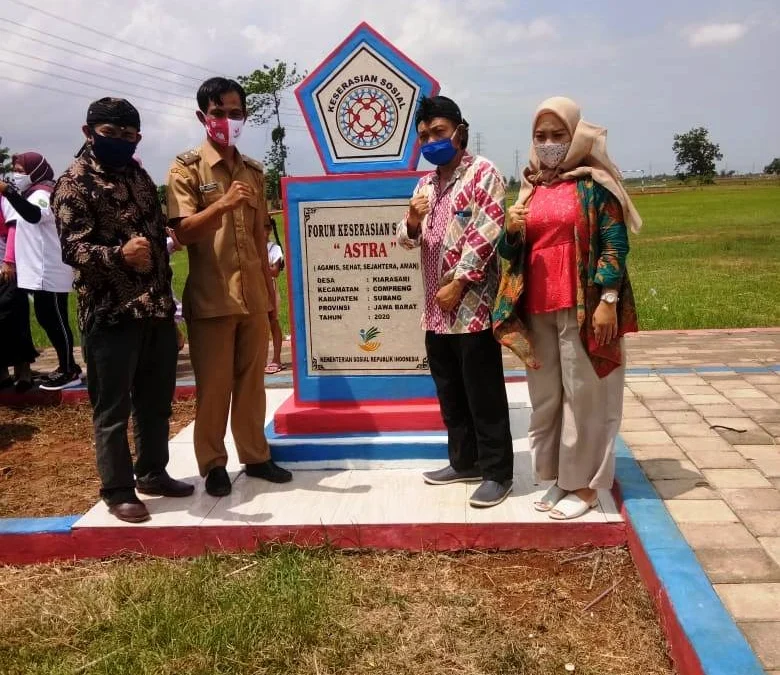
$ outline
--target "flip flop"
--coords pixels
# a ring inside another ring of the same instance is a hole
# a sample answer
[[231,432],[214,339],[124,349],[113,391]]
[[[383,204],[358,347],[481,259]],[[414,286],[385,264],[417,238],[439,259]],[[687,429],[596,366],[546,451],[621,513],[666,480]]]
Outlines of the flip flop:
[[557,484],[553,484],[541,498],[533,503],[533,506],[536,511],[543,512],[549,512],[569,493],[561,488]]
[[599,497],[594,497],[592,501],[586,502],[574,493],[570,493],[557,504],[550,512],[549,517],[554,520],[571,520],[581,517],[599,504]]
[[272,375],[280,372],[285,368],[281,364],[273,362],[268,364],[265,368],[265,374]]

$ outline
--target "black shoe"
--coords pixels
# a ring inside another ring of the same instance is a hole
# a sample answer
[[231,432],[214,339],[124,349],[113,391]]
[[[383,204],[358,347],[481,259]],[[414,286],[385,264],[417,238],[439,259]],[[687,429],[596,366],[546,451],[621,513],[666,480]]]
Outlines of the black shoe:
[[286,483],[292,481],[292,473],[280,467],[272,460],[261,463],[249,464],[245,465],[245,472],[247,476],[264,479],[270,482],[277,483]]
[[108,507],[109,513],[121,521],[131,523],[139,523],[148,521],[151,517],[145,505],[140,502],[133,502],[113,504]]
[[229,475],[224,467],[216,467],[209,471],[206,477],[205,484],[206,492],[210,495],[216,497],[223,497],[229,495],[232,489],[232,485]]
[[31,380],[25,379],[21,379],[16,381],[14,388],[16,394],[24,394],[30,391],[34,386]]
[[57,373],[41,381],[38,388],[45,391],[57,391],[76,387],[81,385],[80,370],[67,373]]
[[194,491],[194,485],[173,479],[166,471],[158,474],[137,478],[137,492],[148,495],[153,495],[178,498],[192,495]]

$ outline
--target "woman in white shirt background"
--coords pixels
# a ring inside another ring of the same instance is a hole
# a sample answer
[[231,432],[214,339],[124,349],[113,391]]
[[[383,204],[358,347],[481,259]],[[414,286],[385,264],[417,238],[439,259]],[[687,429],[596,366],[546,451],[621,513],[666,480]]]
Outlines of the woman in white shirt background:
[[[31,363],[39,356],[32,341],[29,312],[29,302],[26,292],[19,290],[16,283],[15,258],[15,223],[6,223],[4,214],[12,212],[10,206],[1,194],[0,195],[0,327],[0,391],[13,386],[17,393],[24,393],[32,387]],[[0,182],[0,193],[4,191],[4,183]],[[13,378],[10,373],[12,366],[14,371]]]
[[57,352],[59,367],[41,381],[39,388],[46,390],[59,390],[79,385],[81,370],[75,361],[73,353],[73,335],[69,324],[68,299],[73,283],[73,270],[63,262],[57,227],[49,203],[54,183],[54,171],[43,156],[35,152],[26,152],[12,156],[13,172],[13,190],[6,186],[3,193],[15,213],[5,214],[6,220],[16,220],[16,237],[15,246],[17,285],[21,289],[32,293],[35,316]]
[[[284,255],[281,247],[275,221],[269,213],[266,225],[267,247],[270,269],[276,295],[276,305],[277,311],[276,316],[270,319],[270,326],[273,348],[273,356],[271,361],[265,368],[265,374],[275,374],[285,369],[281,361],[281,353],[283,337],[279,320],[279,309],[281,308],[280,295],[278,288],[277,279],[284,268]],[[275,241],[270,240],[273,232]]]

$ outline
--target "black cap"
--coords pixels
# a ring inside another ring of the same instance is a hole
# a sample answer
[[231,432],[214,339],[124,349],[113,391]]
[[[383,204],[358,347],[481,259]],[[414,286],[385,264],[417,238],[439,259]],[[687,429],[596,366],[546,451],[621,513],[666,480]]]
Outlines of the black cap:
[[137,109],[125,99],[108,97],[104,97],[90,104],[87,114],[86,121],[87,125],[92,126],[103,123],[115,124],[123,127],[130,126],[140,130],[140,116]]
[[443,96],[436,96],[434,97],[423,97],[420,101],[418,108],[415,115],[415,126],[418,126],[420,122],[428,122],[433,119],[438,117],[448,119],[457,125],[463,124],[468,126],[468,124],[463,118],[460,110],[456,103],[450,98]]

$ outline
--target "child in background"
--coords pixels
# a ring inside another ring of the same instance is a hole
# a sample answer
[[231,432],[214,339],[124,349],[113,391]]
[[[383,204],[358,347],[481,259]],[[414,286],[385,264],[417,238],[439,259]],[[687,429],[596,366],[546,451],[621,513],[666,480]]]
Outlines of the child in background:
[[[182,304],[176,297],[172,286],[172,293],[176,307],[175,320],[177,335],[177,343],[178,351],[181,352],[185,344],[185,337],[180,325],[183,321]],[[171,228],[167,228],[167,248],[169,256],[183,249],[182,245],[177,239],[175,234]]]
[[[273,277],[277,311],[276,317],[270,319],[270,325],[273,347],[273,358],[265,369],[265,374],[275,374],[285,369],[281,362],[282,334],[278,316],[281,308],[280,296],[276,279],[284,268],[284,255],[280,243],[275,221],[269,214],[266,225],[267,247],[271,276]],[[275,242],[270,239],[273,232]]]

